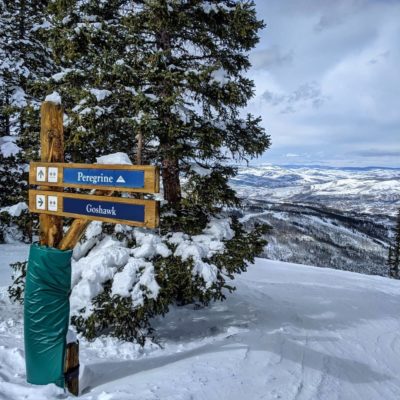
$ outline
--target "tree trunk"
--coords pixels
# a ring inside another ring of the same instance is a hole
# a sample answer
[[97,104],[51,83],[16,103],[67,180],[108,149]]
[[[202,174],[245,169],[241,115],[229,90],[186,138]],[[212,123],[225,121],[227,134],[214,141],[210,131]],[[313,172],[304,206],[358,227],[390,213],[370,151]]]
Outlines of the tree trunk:
[[171,159],[167,158],[162,160],[162,176],[164,192],[164,199],[168,201],[168,203],[173,204],[178,204],[181,199],[181,191],[179,173],[179,164],[177,159]]
[[[160,118],[164,126],[165,132],[168,132],[165,137],[160,138],[160,144],[162,155],[162,177],[164,192],[164,199],[173,205],[178,205],[181,200],[181,190],[179,172],[179,160],[175,157],[171,156],[171,148],[176,144],[173,135],[171,135],[172,130],[171,127],[171,111],[168,105],[160,112]],[[167,70],[170,63],[171,53],[171,39],[170,34],[167,29],[162,29],[157,35],[157,47],[164,52],[166,68]],[[170,82],[165,77],[159,86],[159,96],[164,99],[167,99],[173,95],[173,88]],[[161,15],[160,18],[166,17]]]

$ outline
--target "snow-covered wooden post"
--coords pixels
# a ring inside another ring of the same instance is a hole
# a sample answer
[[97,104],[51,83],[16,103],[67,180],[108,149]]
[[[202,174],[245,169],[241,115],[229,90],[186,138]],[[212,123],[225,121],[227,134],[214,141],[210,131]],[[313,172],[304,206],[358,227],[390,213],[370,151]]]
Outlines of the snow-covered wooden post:
[[[41,157],[42,162],[64,162],[64,145],[63,122],[63,109],[61,105],[61,99],[54,94],[47,97],[45,102],[41,105],[41,129],[40,133]],[[40,244],[52,247],[57,247],[62,238],[63,232],[63,218],[55,215],[40,214],[39,218],[40,224]],[[42,190],[63,191],[63,188],[45,187],[41,187]]]

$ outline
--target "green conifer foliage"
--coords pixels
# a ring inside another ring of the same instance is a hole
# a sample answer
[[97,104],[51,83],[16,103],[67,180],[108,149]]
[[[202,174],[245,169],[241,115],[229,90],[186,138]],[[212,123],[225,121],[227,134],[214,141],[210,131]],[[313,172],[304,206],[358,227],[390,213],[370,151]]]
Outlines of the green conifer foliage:
[[[253,1],[205,0],[78,1],[52,0],[50,6],[48,38],[58,70],[46,84],[46,91],[59,91],[66,112],[65,127],[67,160],[93,162],[96,156],[121,151],[133,158],[136,151],[136,135],[140,133],[144,138],[143,161],[161,166],[164,202],[160,229],[146,233],[121,227],[104,229],[98,238],[89,237],[87,242],[96,243],[92,251],[104,254],[104,263],[112,249],[101,250],[101,241],[111,237],[130,247],[130,257],[126,264],[115,266],[93,290],[92,304],[83,304],[82,309],[74,312],[72,321],[83,334],[90,338],[106,333],[128,340],[136,339],[142,344],[151,330],[151,317],[166,313],[171,305],[196,304],[201,307],[212,301],[225,299],[225,294],[234,290],[231,281],[236,274],[243,272],[265,246],[265,226],[256,226],[249,233],[229,211],[241,203],[228,183],[237,171],[231,165],[236,161],[248,160],[261,154],[269,147],[270,141],[258,117],[242,114],[242,109],[253,95],[254,84],[245,74],[250,66],[248,53],[258,41],[258,32],[264,24],[257,19]],[[71,299],[80,286],[91,286],[82,273],[75,276]],[[121,288],[121,282],[131,282],[129,290]]]
[[53,75],[48,85],[48,92],[56,90],[62,97],[66,117],[65,122],[66,158],[76,162],[94,162],[97,156],[119,151],[124,151],[133,157],[135,144],[135,119],[138,111],[135,107],[135,77],[130,68],[124,64],[124,56],[129,38],[121,23],[122,6],[126,1],[113,1],[101,2],[92,0],[86,1],[71,1],[55,0],[50,2],[49,8],[52,27],[49,31],[49,40],[58,68],[58,73]]
[[32,146],[38,148],[36,132],[38,132],[39,116],[39,105],[44,93],[40,88],[40,83],[50,73],[52,66],[51,58],[47,46],[43,44],[43,31],[47,26],[45,19],[45,13],[47,1],[29,0],[0,0],[0,144],[2,148],[0,152],[0,181],[2,194],[0,205],[9,205],[26,199],[27,179],[26,169],[24,165],[28,160],[26,152],[30,153]]
[[[264,26],[256,17],[253,2],[229,1],[177,1],[155,0],[133,2],[134,10],[125,16],[124,22],[135,41],[128,47],[132,50],[124,56],[141,86],[138,88],[140,108],[147,117],[144,121],[139,120],[139,129],[148,140],[155,139],[158,143],[158,159],[163,168],[162,173],[165,199],[175,206],[181,199],[180,176],[184,173],[196,174],[197,166],[214,173],[214,178],[224,181],[235,174],[233,169],[221,168],[221,164],[232,158],[241,159],[260,155],[269,145],[269,139],[260,125],[260,119],[249,115],[242,117],[239,111],[253,95],[253,82],[244,75],[250,65],[247,53],[258,41],[257,31]],[[214,202],[225,202],[225,195],[217,190]],[[199,191],[198,196],[202,195],[205,191]]]
[[396,279],[400,279],[400,210],[398,211],[397,220],[395,234],[393,244],[390,245],[389,250],[388,258],[389,274],[390,277]]

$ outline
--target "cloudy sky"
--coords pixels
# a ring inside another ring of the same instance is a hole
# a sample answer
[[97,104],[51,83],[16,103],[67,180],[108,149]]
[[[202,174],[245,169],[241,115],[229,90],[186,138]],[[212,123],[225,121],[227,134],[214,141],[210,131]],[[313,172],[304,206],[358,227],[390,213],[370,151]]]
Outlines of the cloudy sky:
[[283,164],[304,163],[357,166],[379,165],[400,167],[400,0],[256,0],[258,15],[268,25],[261,33],[260,43],[250,55],[253,67],[249,73],[256,85],[256,97],[249,103],[248,111],[263,117],[263,124],[271,136],[273,145],[257,162],[267,162]]

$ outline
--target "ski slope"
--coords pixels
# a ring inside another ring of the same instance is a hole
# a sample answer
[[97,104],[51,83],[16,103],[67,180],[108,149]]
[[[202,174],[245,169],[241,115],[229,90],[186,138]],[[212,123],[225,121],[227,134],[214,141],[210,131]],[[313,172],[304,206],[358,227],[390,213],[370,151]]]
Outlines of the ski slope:
[[[93,400],[187,400],[240,400],[244,399],[323,400],[396,400],[400,399],[400,281],[328,269],[324,269],[261,259],[257,259],[256,264],[237,279],[237,292],[221,303],[216,303],[208,308],[196,310],[191,307],[173,309],[166,318],[155,321],[160,345],[150,342],[143,349],[136,345],[103,338],[91,343],[81,340],[81,398]],[[68,397],[61,390],[52,385],[37,387],[25,383],[23,339],[22,307],[9,304],[3,279],[0,291],[0,400],[36,400]],[[5,247],[0,245],[0,277],[7,275],[4,254]]]

